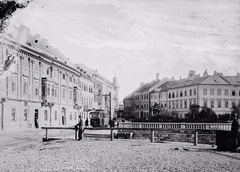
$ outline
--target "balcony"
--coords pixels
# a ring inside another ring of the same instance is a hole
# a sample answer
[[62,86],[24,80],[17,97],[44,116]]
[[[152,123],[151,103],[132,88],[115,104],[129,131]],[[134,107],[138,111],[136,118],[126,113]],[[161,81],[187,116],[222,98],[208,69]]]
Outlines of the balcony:
[[42,106],[51,106],[55,104],[53,103],[57,103],[58,100],[57,97],[58,84],[53,80],[50,78],[42,78]]

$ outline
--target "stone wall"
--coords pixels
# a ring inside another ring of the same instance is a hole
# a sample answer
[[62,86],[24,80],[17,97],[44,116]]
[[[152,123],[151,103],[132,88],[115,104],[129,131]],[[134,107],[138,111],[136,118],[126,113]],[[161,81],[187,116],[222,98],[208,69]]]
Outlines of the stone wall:
[[[194,143],[194,131],[188,130],[164,130],[160,131],[154,131],[154,138],[155,142],[169,141],[174,142],[187,142]],[[216,135],[215,131],[199,131],[198,134],[198,143],[205,144],[216,144]],[[151,131],[149,130],[130,130],[124,132],[132,132],[133,134],[133,139],[151,139]]]

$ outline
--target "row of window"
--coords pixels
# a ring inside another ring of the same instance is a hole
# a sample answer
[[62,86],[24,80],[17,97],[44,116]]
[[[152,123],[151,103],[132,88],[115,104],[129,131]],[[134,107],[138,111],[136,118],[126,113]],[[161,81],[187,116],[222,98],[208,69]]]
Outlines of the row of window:
[[[167,97],[171,98],[175,98],[176,96],[176,98],[186,96],[184,97],[188,96],[188,91],[186,90],[182,91],[176,91],[176,93],[174,92],[169,93],[169,96]],[[196,94],[196,89],[190,89],[189,92],[189,96],[197,95]]]
[[136,105],[135,108],[138,109],[148,109],[149,107],[149,105],[147,104],[143,104],[139,105]]
[[[12,108],[11,114],[12,118],[12,121],[16,121],[17,120],[16,117],[16,108]],[[23,120],[26,121],[28,120],[28,108],[24,108],[24,113]]]
[[[236,91],[234,90],[229,91],[228,89],[224,89],[224,95],[228,96],[230,94],[232,96],[236,96]],[[203,95],[208,95],[208,90],[209,89],[205,88],[203,90]],[[210,91],[210,95],[215,95],[215,91],[214,88],[211,88]],[[222,89],[218,88],[217,91],[217,95],[222,95]],[[240,90],[238,94],[240,97]]]
[[142,94],[140,95],[135,95],[135,100],[145,100],[149,99],[149,95],[147,94]]
[[[70,120],[74,120],[72,119],[77,120],[77,112],[74,113],[74,119],[73,116],[72,112],[70,112],[69,119]],[[48,112],[46,109],[44,112],[44,120],[47,121],[48,121]],[[54,119],[55,121],[58,120],[57,110],[56,112],[55,110],[54,115]]]

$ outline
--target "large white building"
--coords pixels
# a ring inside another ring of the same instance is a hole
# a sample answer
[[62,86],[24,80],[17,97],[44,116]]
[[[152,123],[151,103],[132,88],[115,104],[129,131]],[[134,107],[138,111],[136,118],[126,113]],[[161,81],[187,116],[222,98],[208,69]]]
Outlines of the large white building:
[[[29,29],[24,26],[20,26],[19,28],[16,27],[14,31],[1,36],[0,39],[0,129],[3,130],[13,129],[36,128],[43,126],[75,125],[78,120],[78,115],[82,114],[84,119],[89,118],[88,111],[102,106],[94,104],[94,102],[96,83],[94,78],[84,70],[83,70],[74,64],[59,51],[51,46],[46,39],[42,39],[39,35],[31,36]],[[111,91],[114,96],[115,94],[114,84],[109,81],[107,84],[103,83],[102,87],[107,91]],[[113,99],[112,107],[115,108],[116,104]],[[105,89],[109,87],[109,84],[111,86],[109,90]]]
[[[164,107],[169,111],[175,111],[178,113],[179,117],[184,118],[189,111],[190,104],[197,104],[201,106],[205,105],[212,108],[216,113],[218,115],[230,113],[233,104],[240,104],[240,75],[236,73],[236,76],[225,76],[221,73],[214,72],[214,75],[209,75],[206,70],[203,75],[204,76],[196,75],[194,71],[190,71],[188,77],[183,79],[177,80],[172,79],[170,80],[164,79],[158,82],[153,82],[145,84],[138,89],[133,92],[134,98],[132,99],[135,111],[136,116],[142,117],[137,114],[144,112],[149,112],[150,116],[150,109],[155,103],[162,107]],[[148,101],[145,101],[144,97],[150,97],[149,104],[150,105],[146,105]],[[149,96],[146,95],[149,94]]]

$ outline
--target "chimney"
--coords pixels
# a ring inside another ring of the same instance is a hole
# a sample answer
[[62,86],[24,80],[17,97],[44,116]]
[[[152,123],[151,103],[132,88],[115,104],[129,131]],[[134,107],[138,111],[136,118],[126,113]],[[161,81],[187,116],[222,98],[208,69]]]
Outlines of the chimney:
[[144,84],[144,82],[140,82],[140,86],[141,88]]
[[156,81],[160,80],[159,79],[159,73],[156,73]]

